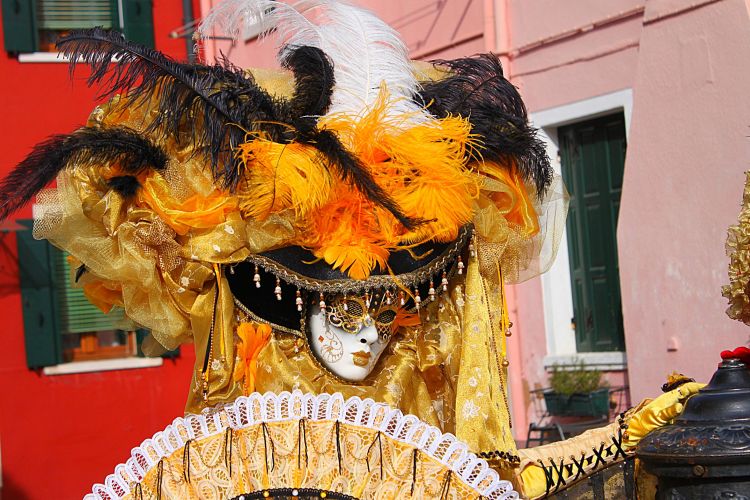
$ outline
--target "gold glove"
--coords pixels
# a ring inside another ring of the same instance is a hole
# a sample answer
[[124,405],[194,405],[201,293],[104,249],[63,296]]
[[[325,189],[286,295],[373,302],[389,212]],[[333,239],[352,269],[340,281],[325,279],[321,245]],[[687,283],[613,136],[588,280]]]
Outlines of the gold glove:
[[[563,441],[529,449],[519,450],[521,463],[515,478],[516,487],[528,498],[541,498],[547,494],[547,477],[543,468],[539,463],[550,459],[556,462],[563,460],[567,463],[569,457],[578,457],[591,454],[591,450],[603,443],[611,443],[612,438],[619,434],[619,422],[613,422],[606,426],[590,430],[579,436]],[[706,384],[692,382],[686,383],[675,389],[665,393],[653,400],[645,400],[636,407],[628,411],[624,417],[624,421],[627,425],[627,430],[623,435],[622,448],[627,452],[632,452],[640,440],[650,432],[671,422],[683,412],[685,401],[700,390]],[[554,481],[558,481],[558,471],[553,469],[548,471]],[[586,467],[586,475],[601,470],[596,467]],[[562,469],[566,480],[570,478],[570,470]]]
[[706,384],[694,382],[689,382],[650,401],[644,401],[630,418],[626,420],[628,427],[623,440],[623,447],[627,450],[634,448],[639,442],[644,437],[650,432],[671,422],[683,412],[685,401],[691,396],[697,393]]

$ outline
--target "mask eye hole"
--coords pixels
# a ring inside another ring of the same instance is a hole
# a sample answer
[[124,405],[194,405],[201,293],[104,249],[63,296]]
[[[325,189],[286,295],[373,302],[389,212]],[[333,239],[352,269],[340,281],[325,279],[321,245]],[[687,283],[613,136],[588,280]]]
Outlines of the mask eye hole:
[[348,306],[347,307],[346,313],[351,316],[358,317],[364,316],[364,310],[362,304],[356,301],[352,300],[348,300],[344,303]]
[[379,313],[376,318],[376,322],[383,324],[390,324],[395,320],[396,316],[396,311],[390,310],[385,310]]

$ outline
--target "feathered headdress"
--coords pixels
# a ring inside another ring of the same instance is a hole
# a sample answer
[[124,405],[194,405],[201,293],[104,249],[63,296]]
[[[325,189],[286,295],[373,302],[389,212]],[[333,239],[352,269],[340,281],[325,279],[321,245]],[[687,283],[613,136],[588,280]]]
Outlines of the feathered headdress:
[[[292,92],[281,93],[223,59],[212,65],[182,63],[102,29],[73,31],[58,41],[58,49],[71,60],[71,72],[80,61],[92,67],[88,85],[102,85],[101,97],[113,98],[93,115],[88,126],[68,136],[56,136],[36,148],[0,185],[0,217],[7,217],[62,172],[55,201],[44,212],[58,224],[76,220],[76,228],[90,230],[93,205],[116,196],[117,204],[105,204],[101,210],[119,209],[99,220],[110,237],[133,237],[143,255],[159,255],[156,281],[178,268],[183,274],[168,286],[188,290],[184,269],[190,262],[247,267],[248,284],[276,280],[275,297],[298,290],[345,293],[384,289],[406,292],[408,301],[433,292],[436,282],[461,269],[461,252],[483,239],[506,249],[538,240],[537,208],[552,180],[551,166],[516,88],[504,78],[499,59],[491,54],[434,63],[440,71],[416,71],[398,34],[371,12],[334,0],[305,0],[289,3],[267,0],[224,0],[205,19],[199,33],[237,35],[249,26],[261,26],[263,35],[274,33],[279,43],[279,61],[294,82]],[[129,288],[106,260],[87,259],[84,251],[47,223],[38,234],[66,248],[111,290],[120,290],[127,309]],[[511,252],[517,265],[525,253],[517,248]],[[487,254],[499,260],[505,250]],[[250,286],[239,295],[257,293]],[[133,224],[129,232],[116,224]],[[150,220],[149,231],[137,229]]]

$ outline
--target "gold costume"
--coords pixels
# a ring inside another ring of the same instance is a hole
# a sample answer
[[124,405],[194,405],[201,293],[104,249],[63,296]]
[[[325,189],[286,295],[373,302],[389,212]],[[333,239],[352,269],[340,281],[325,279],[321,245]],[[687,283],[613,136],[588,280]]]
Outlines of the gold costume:
[[[251,21],[280,37],[282,71],[241,70],[222,60],[214,65],[181,63],[99,28],[70,32],[57,44],[61,54],[92,66],[89,84],[104,83],[109,101],[95,109],[84,128],[43,142],[0,185],[9,201],[0,206],[0,220],[38,194],[34,235],[70,253],[71,277],[99,309],[123,308],[133,325],[151,331],[140,347],[154,357],[192,341],[197,357],[183,417],[141,444],[88,498],[336,498],[517,498],[516,488],[535,499],[626,459],[643,436],[674,419],[700,384],[688,384],[622,415],[617,422],[561,443],[528,450],[516,449],[508,398],[507,338],[511,329],[504,288],[544,272],[553,261],[564,229],[568,198],[516,88],[505,77],[498,57],[486,54],[428,65],[410,62],[398,34],[370,12],[335,0],[289,3],[266,0],[223,0],[204,20],[203,36],[219,28],[237,36]],[[739,271],[724,292],[732,301],[732,317],[744,318],[749,301],[738,292],[746,283]],[[734,251],[732,265],[741,271],[747,240],[736,227],[729,245]],[[56,177],[57,187],[39,191]]]
[[[244,260],[250,255],[284,245],[295,231],[292,216],[275,215],[262,222],[242,218],[237,210],[237,198],[218,189],[194,152],[164,140],[170,159],[165,175],[146,178],[136,206],[125,207],[119,195],[110,190],[103,195],[107,173],[86,164],[64,171],[56,188],[42,193],[38,202],[45,216],[36,221],[35,236],[48,239],[88,267],[82,282],[89,298],[100,307],[123,306],[132,320],[151,329],[155,342],[144,345],[172,349],[189,340],[196,344],[196,370],[185,411],[192,414],[242,395],[241,385],[233,380],[237,321],[252,320],[237,305],[219,266]],[[298,389],[313,393],[334,392],[385,402],[459,437],[485,457],[504,467],[518,460],[511,434],[506,385],[504,311],[500,270],[517,280],[544,242],[541,237],[552,238],[564,219],[563,196],[553,191],[544,208],[533,204],[524,187],[498,169],[484,184],[475,209],[476,256],[468,259],[465,273],[452,277],[448,293],[421,313],[423,325],[400,328],[370,378],[362,384],[339,380],[314,358],[301,332],[274,331],[271,341],[259,354],[256,390],[260,392]],[[93,112],[88,125],[99,127],[126,126],[137,129],[155,109],[127,107],[117,98]],[[539,235],[537,210],[557,210],[554,230]],[[207,398],[203,399],[204,378],[200,371],[209,348],[212,325],[215,336],[208,365]]]
[[[158,355],[190,341],[195,345],[196,359],[183,422],[143,445],[148,457],[129,460],[131,471],[108,478],[109,497],[160,496],[218,498],[289,486],[358,497],[391,498],[405,493],[459,499],[484,491],[494,498],[513,493],[509,480],[521,460],[511,432],[506,341],[511,332],[504,287],[544,272],[554,258],[564,226],[567,197],[515,87],[503,75],[498,57],[487,54],[429,65],[411,63],[397,33],[368,11],[332,0],[295,4],[263,0],[225,0],[203,21],[210,26],[256,18],[281,37],[280,63],[286,71],[239,70],[228,63],[185,65],[98,28],[70,33],[58,43],[62,54],[93,66],[89,84],[104,83],[110,100],[93,111],[85,128],[47,143],[20,166],[10,184],[23,183],[24,173],[55,147],[72,152],[46,168],[57,175],[57,187],[38,193],[34,234],[69,252],[75,281],[102,311],[120,306],[135,325],[151,331],[141,346],[146,355]],[[308,397],[299,413],[239,421],[236,407],[260,397]],[[319,349],[346,311],[347,297],[357,304],[338,346],[355,342],[344,361],[366,371],[347,377]],[[383,404],[366,424],[346,413],[316,414],[313,406],[330,395],[340,404]],[[378,441],[381,473],[392,477],[375,481],[364,447]],[[301,465],[301,449],[333,441],[337,450],[313,453],[314,466]],[[405,430],[387,428],[389,412],[395,412]],[[18,198],[30,197],[40,189],[28,184]],[[325,330],[313,335],[313,318],[320,317]],[[377,321],[377,331],[368,338],[363,332]],[[356,54],[368,54],[366,64],[355,60]],[[385,308],[388,321],[376,320]]]

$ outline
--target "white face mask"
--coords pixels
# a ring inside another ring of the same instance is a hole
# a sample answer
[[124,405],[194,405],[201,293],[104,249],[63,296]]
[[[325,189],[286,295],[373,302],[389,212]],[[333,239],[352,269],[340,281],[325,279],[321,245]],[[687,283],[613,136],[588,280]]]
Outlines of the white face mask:
[[327,319],[327,314],[321,310],[317,304],[309,309],[308,321],[310,332],[310,342],[311,348],[318,359],[330,372],[343,379],[351,381],[362,381],[371,373],[377,361],[387,345],[388,340],[380,340],[376,325],[371,322],[368,326],[361,322],[355,333],[350,333],[339,327],[333,325]]

